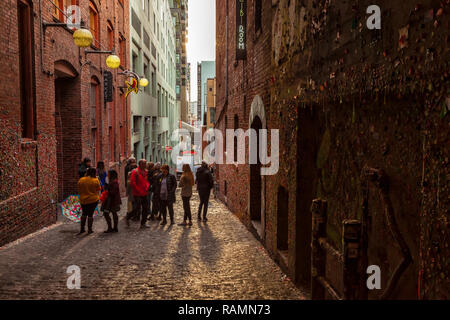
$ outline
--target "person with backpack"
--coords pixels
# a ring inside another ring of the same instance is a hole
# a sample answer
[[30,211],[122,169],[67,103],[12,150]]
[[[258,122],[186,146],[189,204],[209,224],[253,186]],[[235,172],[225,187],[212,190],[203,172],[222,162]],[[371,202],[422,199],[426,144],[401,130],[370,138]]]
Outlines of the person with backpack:
[[[148,212],[148,202],[147,198],[149,186],[149,183],[147,179],[146,160],[142,158],[139,162],[138,168],[132,171],[131,176],[130,183],[134,200],[136,205],[134,212],[137,213],[142,209],[141,229],[148,227],[146,224]],[[126,221],[129,227],[129,221],[131,217],[128,215]]]
[[[115,233],[119,232],[118,229],[118,224],[119,220],[118,213],[122,204],[119,185],[118,178],[118,173],[114,170],[110,170],[108,173],[109,184],[108,184],[106,189],[107,193],[107,197],[103,207],[104,215],[105,219],[107,223],[108,227],[107,231],[104,233]],[[113,228],[110,213],[112,214],[114,224]]]
[[201,167],[197,170],[196,175],[196,180],[197,188],[199,195],[200,199],[200,203],[198,211],[198,220],[201,221],[202,219],[201,215],[203,207],[203,221],[206,222],[208,221],[207,216],[209,201],[211,190],[214,186],[213,178],[211,173],[208,168],[208,164],[203,160]]
[[107,173],[105,169],[105,164],[103,161],[99,161],[97,164],[97,175],[101,185],[102,191],[106,190],[107,184]]
[[85,233],[85,226],[87,220],[88,222],[88,234],[93,234],[93,215],[97,207],[99,200],[99,196],[101,189],[100,183],[97,177],[97,172],[95,168],[89,168],[87,171],[86,176],[80,179],[78,183],[78,188],[80,200],[82,211],[81,223],[81,227],[79,235]]
[[176,201],[176,195],[177,183],[176,179],[174,175],[170,174],[170,167],[167,165],[163,165],[161,168],[162,173],[158,176],[157,181],[157,187],[155,191],[155,195],[159,195],[161,211],[163,218],[161,225],[167,225],[167,209],[169,212],[170,219],[171,221],[171,225],[175,224],[174,217],[174,210],[173,206]]

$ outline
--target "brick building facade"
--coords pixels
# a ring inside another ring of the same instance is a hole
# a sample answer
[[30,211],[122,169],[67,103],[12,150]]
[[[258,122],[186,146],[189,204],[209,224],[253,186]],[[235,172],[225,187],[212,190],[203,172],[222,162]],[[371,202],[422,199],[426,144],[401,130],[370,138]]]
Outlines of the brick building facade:
[[[247,0],[247,60],[236,61],[236,1],[217,2],[217,129],[256,128],[280,129],[280,167],[277,175],[261,177],[257,173],[260,165],[219,165],[217,173],[220,197],[262,241],[272,256],[299,285],[309,286],[311,275],[311,204],[313,199],[320,198],[328,202],[327,240],[342,251],[342,222],[347,219],[360,219],[367,209],[370,224],[367,232],[369,265],[379,265],[382,271],[382,289],[387,287],[403,258],[405,244],[412,258],[387,296],[385,290],[369,292],[369,298],[448,299],[448,262],[445,257],[448,253],[448,149],[445,142],[448,138],[448,22],[448,1],[401,2],[381,1],[376,3],[381,9],[381,30],[369,30],[366,25],[370,1],[343,2],[331,1],[265,1]],[[381,168],[389,179],[389,188],[369,181],[365,168]],[[325,270],[339,292],[342,288],[339,265]],[[403,242],[392,229],[392,220],[388,219],[387,211],[392,213]]]
[[[5,31],[0,39],[0,70],[7,81],[2,81],[0,99],[0,245],[4,244],[55,222],[57,218],[57,204],[70,194],[77,194],[78,166],[84,157],[89,157],[94,162],[103,160],[108,168],[122,169],[124,159],[129,155],[129,124],[130,110],[124,94],[124,77],[118,73],[128,68],[129,11],[128,0],[107,1],[91,0],[56,1],[42,0],[12,0],[3,5],[0,17],[0,27]],[[65,21],[64,15],[57,9],[74,4],[80,6],[82,20],[94,35],[94,41],[89,50],[113,50],[120,56],[122,65],[117,71],[106,68],[106,54],[85,54],[85,49],[78,48],[73,41],[73,31],[65,27],[45,26],[45,23]],[[104,74],[108,69],[113,75],[113,103],[104,103]]]

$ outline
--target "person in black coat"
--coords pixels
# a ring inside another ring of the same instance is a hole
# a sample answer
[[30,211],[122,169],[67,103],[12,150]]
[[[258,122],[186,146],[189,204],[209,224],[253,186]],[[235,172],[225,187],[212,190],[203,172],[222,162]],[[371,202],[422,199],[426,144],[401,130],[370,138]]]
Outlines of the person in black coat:
[[201,215],[203,208],[203,221],[207,223],[207,214],[208,208],[211,189],[213,188],[214,184],[212,175],[210,171],[206,162],[202,162],[201,167],[197,170],[196,175],[196,180],[197,188],[199,195],[200,199],[200,203],[198,211],[198,220],[200,221],[202,220]]
[[170,169],[168,165],[163,165],[161,169],[162,173],[157,177],[157,182],[156,187],[154,191],[154,197],[159,198],[160,208],[163,218],[161,225],[167,225],[167,208],[169,211],[170,218],[172,226],[175,223],[174,218],[174,210],[173,206],[176,201],[176,197],[177,181],[174,175],[170,174],[169,171]]
[[[118,178],[118,173],[114,170],[110,170],[108,173],[108,178],[110,183],[107,186],[108,195],[103,207],[104,217],[107,223],[108,227],[107,231],[104,233],[109,233],[118,232],[118,224],[119,220],[118,213],[122,204],[119,185]],[[113,228],[110,213],[112,214],[114,224]]]

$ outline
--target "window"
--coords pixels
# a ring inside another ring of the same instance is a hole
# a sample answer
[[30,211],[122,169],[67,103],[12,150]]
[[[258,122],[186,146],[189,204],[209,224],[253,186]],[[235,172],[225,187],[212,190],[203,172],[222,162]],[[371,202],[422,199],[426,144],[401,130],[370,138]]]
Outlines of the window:
[[137,72],[135,73],[139,72],[137,70],[138,60],[138,56],[137,54],[133,52],[132,59],[133,67],[132,65],[133,71],[133,72]]
[[136,13],[132,8],[131,10],[131,23],[133,28],[137,33],[139,36],[140,38],[141,36],[141,22]]
[[262,29],[262,0],[255,0],[255,32],[257,32]]
[[156,68],[153,64],[152,66],[151,80],[152,92],[152,96],[155,97],[156,97]]
[[141,124],[141,116],[134,116],[133,119],[133,131],[135,134],[140,132]]
[[[146,57],[146,62],[144,64],[143,73],[146,79],[149,79],[149,70],[148,66],[149,62],[147,58]],[[148,85],[147,87],[144,88],[144,91],[147,93],[149,93],[150,89]]]
[[33,56],[33,51],[32,47],[33,43],[33,13],[29,2],[25,0],[19,0],[18,10],[19,52],[20,76],[20,89],[22,137],[32,139],[34,138],[34,115],[35,111],[34,100],[34,95]]
[[[53,16],[57,19],[62,22],[66,21],[65,13],[67,8],[72,5],[78,5],[78,0],[53,0],[53,5],[54,3],[53,10]],[[67,15],[70,16],[70,13]]]
[[216,110],[216,108],[210,108],[210,122],[211,124],[215,124]]
[[101,110],[99,101],[100,97],[100,83],[96,77],[91,77],[90,98],[91,120],[91,135],[92,139],[91,143],[92,147],[92,158],[95,163],[97,161],[94,159],[101,159],[101,151],[99,147],[101,138],[97,129],[99,126],[99,122]]
[[108,49],[112,51],[114,48],[114,31],[111,23],[108,21],[107,29],[108,37]]
[[94,38],[94,44],[95,46],[95,42],[99,43],[99,21],[98,12],[93,3],[91,2],[90,1],[89,12],[89,27],[92,34]]

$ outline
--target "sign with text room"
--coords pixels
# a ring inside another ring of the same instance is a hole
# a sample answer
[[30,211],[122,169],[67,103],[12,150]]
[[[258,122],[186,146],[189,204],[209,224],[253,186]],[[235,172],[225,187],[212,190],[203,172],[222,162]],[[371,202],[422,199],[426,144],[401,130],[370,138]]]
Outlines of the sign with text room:
[[247,0],[236,0],[236,30],[237,34],[236,39],[236,60],[246,60],[246,48],[247,50],[246,44],[247,22]]

